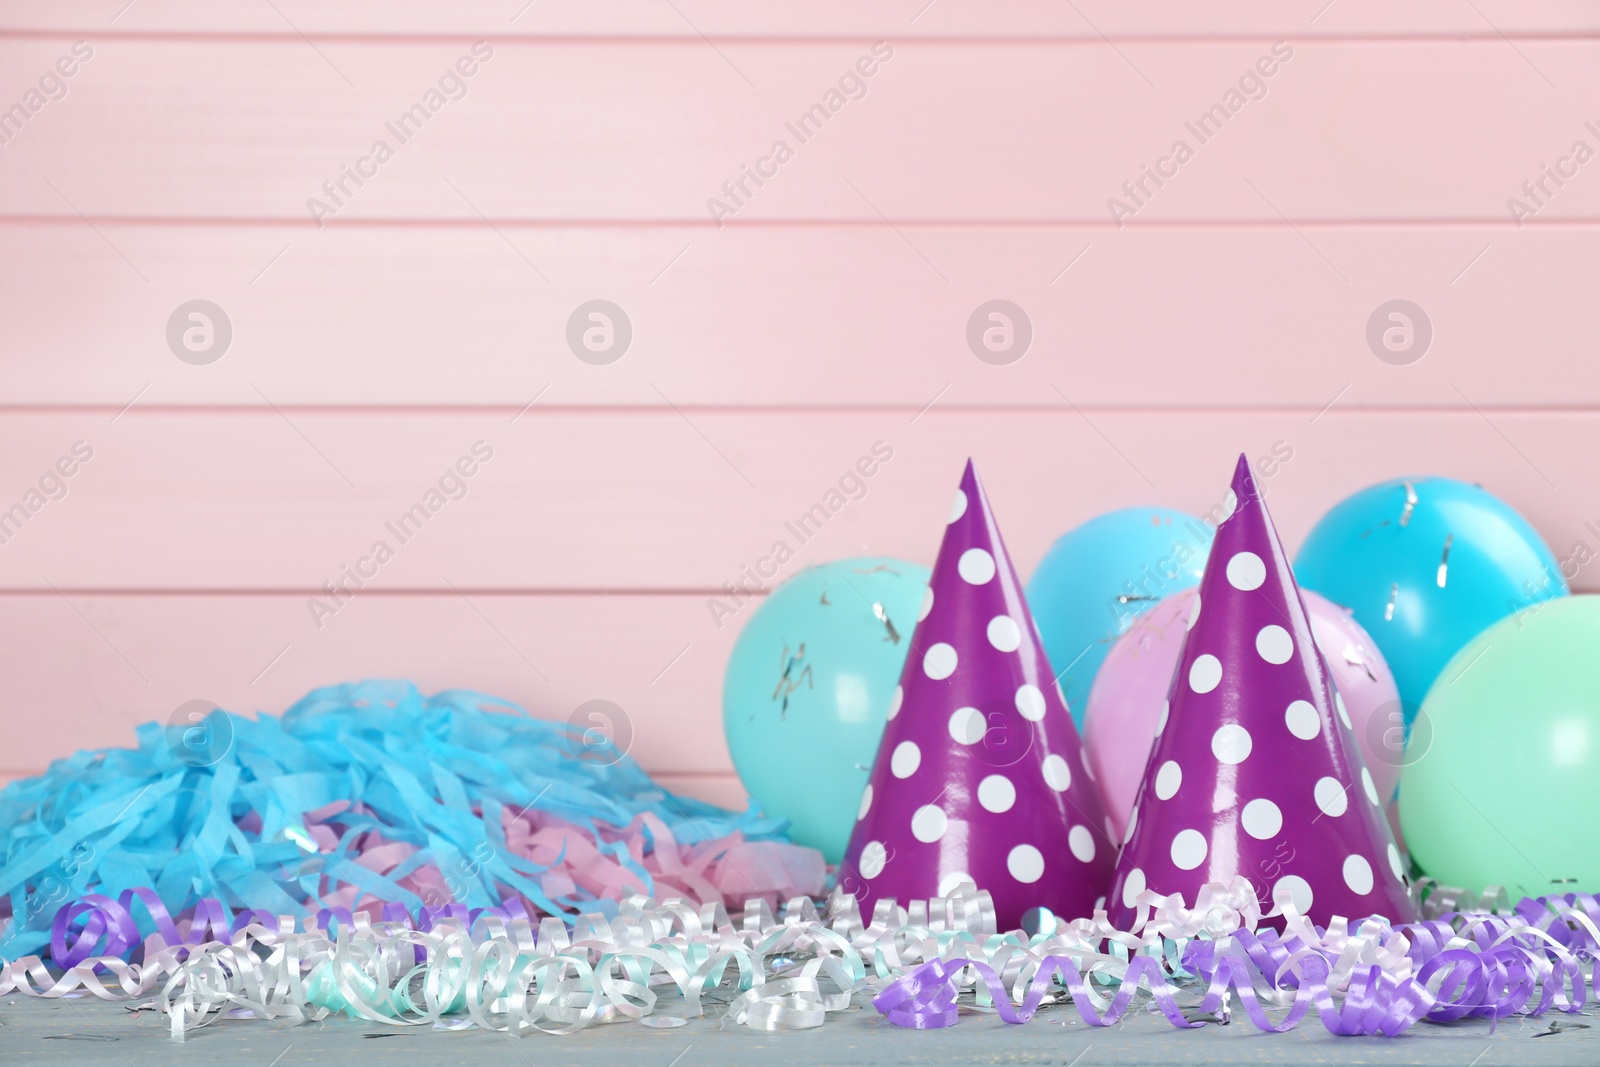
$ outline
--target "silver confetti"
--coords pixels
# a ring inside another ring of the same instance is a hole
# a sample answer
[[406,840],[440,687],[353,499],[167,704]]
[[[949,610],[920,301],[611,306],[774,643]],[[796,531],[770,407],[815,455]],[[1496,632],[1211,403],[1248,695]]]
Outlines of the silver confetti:
[[1360,668],[1368,677],[1372,681],[1376,682],[1376,677],[1358,648],[1352,644],[1347,644],[1342,651],[1342,655],[1347,665]]
[[872,606],[875,617],[885,624],[886,631],[886,639],[897,645],[900,640],[900,635],[881,602],[874,602]]

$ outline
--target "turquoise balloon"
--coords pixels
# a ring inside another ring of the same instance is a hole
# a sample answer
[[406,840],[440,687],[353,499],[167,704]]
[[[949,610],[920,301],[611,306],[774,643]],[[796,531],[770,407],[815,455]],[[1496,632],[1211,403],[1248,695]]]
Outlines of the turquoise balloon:
[[1316,524],[1298,553],[1294,567],[1300,584],[1347,608],[1378,645],[1395,677],[1407,726],[1414,720],[1425,696],[1449,659],[1486,628],[1522,608],[1569,593],[1558,562],[1533,528],[1507,504],[1478,486],[1443,477],[1396,479],[1360,491],[1336,505]]
[[891,695],[896,688],[929,581],[928,568],[895,559],[872,557],[837,561],[809,568],[780,585],[754,611],[735,643],[723,682],[723,722],[734,765],[749,794],[767,815],[789,819],[793,841],[820,850],[830,864],[842,859],[885,725]]
[[1115,641],[1138,615],[1169,595],[1198,584],[1215,529],[1184,512],[1158,508],[1129,508],[1104,514],[1085,523],[1058,539],[1040,562],[1025,589],[1029,605],[1077,727],[1082,731],[1089,692],[1096,673]]

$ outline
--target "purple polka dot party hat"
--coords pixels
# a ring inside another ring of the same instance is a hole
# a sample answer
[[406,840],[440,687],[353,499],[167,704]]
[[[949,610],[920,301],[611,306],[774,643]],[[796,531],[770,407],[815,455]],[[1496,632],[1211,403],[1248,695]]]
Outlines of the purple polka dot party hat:
[[1067,919],[1091,916],[1110,879],[1116,852],[1109,822],[1087,766],[1076,730],[1042,647],[1018,577],[971,461],[962,477],[870,778],[839,874],[839,887],[856,895],[866,914],[879,899],[894,898],[903,906],[973,883],[992,896],[1000,929],[1016,928],[1028,910],[1041,906]]
[[1243,876],[1253,885],[1265,915],[1282,895],[1314,923],[1325,924],[1336,915],[1355,920],[1376,914],[1405,923],[1418,918],[1407,879],[1372,777],[1361,761],[1349,716],[1314,643],[1303,599],[1245,456],[1240,457],[1199,590],[1187,622],[1189,630],[1123,843],[1107,909],[1113,926],[1129,928],[1141,893],[1178,894],[1193,908],[1202,885]]

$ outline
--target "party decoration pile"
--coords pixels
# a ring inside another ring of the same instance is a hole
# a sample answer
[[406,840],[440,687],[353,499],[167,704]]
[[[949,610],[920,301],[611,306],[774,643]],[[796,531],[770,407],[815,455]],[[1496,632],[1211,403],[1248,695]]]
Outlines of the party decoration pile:
[[730,754],[743,785],[765,814],[788,820],[790,838],[797,843],[819,849],[830,864],[840,861],[855,821],[856,808],[883,731],[891,695],[899,679],[930,574],[925,566],[889,558],[871,557],[835,561],[808,568],[788,580],[752,608],[729,657],[723,685],[723,721]]
[[1289,898],[1297,911],[1329,923],[1335,915],[1412,919],[1416,910],[1373,778],[1361,762],[1347,710],[1330,686],[1295,579],[1245,456],[1240,457],[1232,482],[1231,511],[1220,524],[1188,622],[1189,633],[1149,758],[1140,797],[1131,814],[1110,895],[1110,921],[1127,927],[1145,890],[1193,899],[1205,883],[1242,878],[1260,886],[1260,899]]
[[[0,890],[8,906],[0,955],[12,958],[41,949],[58,906],[93,892],[111,896],[148,888],[172,915],[207,896],[225,907],[292,916],[327,906],[378,914],[386,901],[412,911],[456,902],[474,909],[516,900],[548,915],[615,912],[619,900],[636,893],[674,895],[704,903],[821,893],[825,872],[819,853],[787,843],[779,821],[734,813],[665,791],[606,740],[529,716],[513,704],[471,692],[452,691],[426,697],[406,683],[367,683],[316,689],[282,716],[251,719],[219,711],[177,735],[153,723],[138,729],[138,748],[80,752],[0,791]],[[195,730],[204,730],[204,745],[189,745]]]
[[881,898],[920,899],[946,895],[969,882],[991,894],[1000,924],[1011,929],[1036,906],[1077,919],[1092,914],[1109,878],[1115,851],[1100,798],[1085,764],[1076,730],[1055,682],[986,495],[969,460],[961,480],[877,756],[837,884],[870,907]]
[[718,1002],[725,1021],[768,1031],[817,1027],[865,993],[894,1026],[930,1028],[955,1024],[961,1010],[998,1013],[1008,1023],[1028,1022],[1048,995],[1067,998],[1086,1023],[1102,1027],[1153,1005],[1176,1028],[1231,1021],[1235,999],[1252,1027],[1276,1033],[1296,1027],[1312,1010],[1331,1034],[1396,1036],[1417,1023],[1583,1010],[1600,946],[1600,900],[1579,893],[1522,901],[1514,912],[1436,914],[1423,923],[1395,927],[1381,918],[1313,926],[1281,892],[1273,912],[1285,930],[1256,930],[1265,917],[1248,881],[1238,879],[1202,886],[1193,911],[1180,898],[1142,892],[1133,929],[1118,933],[1100,915],[1028,934],[997,931],[988,894],[967,891],[901,909],[881,899],[865,923],[852,897],[836,894],[824,915],[806,897],[790,900],[780,919],[761,901],[734,922],[722,906],[626,899],[616,915],[532,922],[514,905],[473,916],[454,905],[417,923],[391,904],[383,920],[327,913],[298,930],[292,918],[257,913],[219,929],[220,905],[203,903],[193,924],[175,923],[151,892],[85,898],[57,916],[55,934],[72,966],[56,976],[34,957],[0,969],[0,992],[59,998],[86,992],[106,1000],[143,999],[166,1012],[174,1039],[222,1018],[318,1020],[338,1011],[380,1025],[559,1033],[630,1018],[654,1028],[679,1026]]

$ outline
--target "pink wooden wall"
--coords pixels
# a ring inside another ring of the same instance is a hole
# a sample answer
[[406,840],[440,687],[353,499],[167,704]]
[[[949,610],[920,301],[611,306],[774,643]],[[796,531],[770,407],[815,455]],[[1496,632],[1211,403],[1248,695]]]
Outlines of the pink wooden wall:
[[[1563,556],[1600,516],[1600,363],[1595,358],[1600,149],[1600,3],[1575,0],[1235,0],[1219,3],[638,0],[359,0],[226,5],[201,0],[7,0],[0,17],[0,119],[0,506],[39,504],[0,547],[0,776],[27,773],[75,747],[127,743],[133,726],[199,697],[240,710],[279,710],[312,685],[381,674],[500,692],[554,717],[601,697],[627,710],[641,761],[675,786],[730,803],[741,797],[720,736],[719,677],[739,620],[717,629],[705,605],[878,440],[894,455],[794,564],[868,551],[930,560],[961,459],[974,455],[1024,570],[1069,526],[1112,506],[1159,502],[1200,511],[1217,499],[1235,453],[1293,449],[1268,489],[1290,544],[1341,494],[1397,473],[1437,472],[1480,481],[1522,508]],[[345,607],[315,619],[306,604],[479,443],[488,459]],[[979,361],[964,338],[972,309],[997,297],[1022,306],[1035,332],[1027,355],[1005,367]],[[573,309],[601,297],[625,309],[634,339],[615,364],[581,362],[564,339]],[[1379,360],[1365,339],[1372,311],[1393,298],[1417,303],[1432,322],[1432,346],[1405,366]],[[193,366],[169,350],[167,319],[194,298],[220,305],[234,334],[221,360]],[[803,142],[786,127],[865,67],[822,129]],[[436,110],[403,144],[386,126],[442,85]],[[1226,122],[1202,140],[1185,125],[1231,100]],[[722,186],[759,164],[770,176],[731,202]],[[345,166],[370,175],[330,201]],[[708,198],[738,210],[714,224]],[[394,158],[361,162],[383,138]],[[782,138],[793,158],[762,164]],[[1163,162],[1182,138],[1193,158]]]

